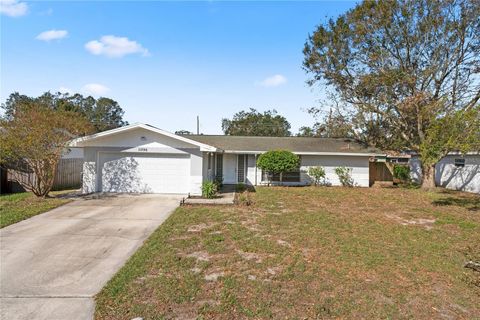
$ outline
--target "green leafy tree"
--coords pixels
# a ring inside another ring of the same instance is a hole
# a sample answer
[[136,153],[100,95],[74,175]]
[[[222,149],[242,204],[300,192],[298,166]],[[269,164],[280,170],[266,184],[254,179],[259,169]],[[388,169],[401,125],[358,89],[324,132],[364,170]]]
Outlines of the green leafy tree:
[[318,121],[311,127],[300,127],[298,136],[332,138],[357,138],[351,121],[348,117],[344,115],[337,109],[330,109],[327,115],[322,118],[321,115],[321,109],[317,108],[311,108],[307,111]]
[[[379,148],[398,151],[411,150],[418,152],[422,161],[423,178],[422,187],[429,188],[434,186],[434,163],[448,152],[458,150],[478,150],[478,106],[480,95],[480,2],[475,0],[455,1],[415,0],[396,0],[370,1],[362,2],[344,14],[319,26],[309,38],[304,49],[304,68],[313,77],[307,82],[311,85],[324,85],[334,91],[343,108],[352,112],[351,121],[356,132],[361,132],[364,141]],[[450,121],[454,121],[460,128],[467,127],[462,136]]]
[[251,107],[249,111],[241,111],[235,114],[232,119],[222,119],[222,129],[226,135],[260,136],[290,136],[291,134],[290,130],[291,126],[285,117],[278,114],[276,110],[269,110],[261,113]]
[[352,176],[352,170],[351,168],[343,167],[344,166],[335,168],[335,172],[337,175],[342,186],[347,187],[351,187],[355,186],[355,183]]
[[284,150],[274,150],[261,154],[257,160],[257,166],[268,173],[269,177],[273,174],[280,174],[280,182],[283,182],[283,173],[293,171],[299,168],[299,157],[291,152]]
[[393,167],[393,177],[397,179],[404,183],[406,183],[410,181],[410,167],[407,165],[395,164]]
[[425,132],[425,137],[420,145],[419,152],[422,161],[423,179],[423,184],[430,187],[435,186],[434,176],[435,170],[435,164],[453,150],[465,153],[472,150],[480,150],[480,105],[476,105],[474,108],[456,111],[434,119],[428,128]]
[[4,110],[6,119],[12,119],[16,111],[19,106],[33,105],[40,104],[45,107],[55,110],[68,111],[75,112],[89,120],[96,132],[117,128],[129,124],[123,120],[124,112],[117,101],[103,97],[96,99],[90,96],[86,97],[80,94],[68,95],[70,94],[56,93],[54,94],[47,92],[38,97],[30,97],[16,92],[11,94],[2,106]]
[[299,132],[297,134],[298,137],[316,137],[317,135],[317,133],[314,127],[304,126],[303,126],[299,128]]
[[[15,113],[8,117],[0,118],[1,133],[0,138],[0,165],[11,167],[18,170],[12,171],[17,181],[27,190],[40,197],[47,197],[53,185],[58,163],[68,146],[68,142],[74,138],[91,132],[91,125],[88,120],[74,111],[52,109],[49,105],[39,100],[33,101],[29,99],[25,99],[16,105]],[[34,173],[34,179],[23,180],[19,176],[25,171]]]
[[326,173],[324,168],[320,166],[316,166],[312,167],[309,167],[308,171],[308,175],[314,179],[314,184],[317,186],[321,184],[321,183],[325,184],[325,181]]

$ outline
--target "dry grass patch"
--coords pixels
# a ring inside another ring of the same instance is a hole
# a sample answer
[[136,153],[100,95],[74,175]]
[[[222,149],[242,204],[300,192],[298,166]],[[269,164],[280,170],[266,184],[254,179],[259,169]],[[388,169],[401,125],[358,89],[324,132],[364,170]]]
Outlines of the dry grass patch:
[[480,318],[480,288],[477,274],[462,267],[467,259],[480,258],[480,214],[477,195],[452,192],[396,189],[313,188],[261,188],[251,195],[254,204],[249,206],[201,207],[181,207],[158,229],[97,297],[96,318],[101,319],[129,319],[140,316],[146,319],[171,318],[229,319],[236,318],[456,318],[465,319]]

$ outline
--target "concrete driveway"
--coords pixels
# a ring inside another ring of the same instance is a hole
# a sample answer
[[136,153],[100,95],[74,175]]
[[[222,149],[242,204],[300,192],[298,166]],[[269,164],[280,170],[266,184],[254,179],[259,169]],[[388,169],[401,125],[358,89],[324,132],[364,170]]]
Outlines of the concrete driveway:
[[94,297],[106,283],[124,264],[129,257],[141,246],[144,241],[170,214],[178,205],[182,196],[140,195],[119,195],[82,198],[48,212],[23,221],[0,230],[0,319],[92,319],[94,309]]

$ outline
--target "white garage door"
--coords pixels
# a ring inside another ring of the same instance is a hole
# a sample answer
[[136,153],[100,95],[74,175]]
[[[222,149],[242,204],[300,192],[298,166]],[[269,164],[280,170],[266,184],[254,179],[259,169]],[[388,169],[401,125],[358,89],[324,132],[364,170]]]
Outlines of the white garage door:
[[189,192],[190,155],[138,154],[110,153],[100,153],[101,179],[101,183],[100,190],[104,192],[154,193],[175,193],[184,194]]

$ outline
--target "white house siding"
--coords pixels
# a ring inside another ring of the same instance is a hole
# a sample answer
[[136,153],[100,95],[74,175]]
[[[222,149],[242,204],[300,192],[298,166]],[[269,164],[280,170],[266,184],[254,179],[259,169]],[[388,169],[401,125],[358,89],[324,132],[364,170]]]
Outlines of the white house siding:
[[409,161],[410,173],[410,177],[413,182],[420,183],[422,178],[421,162],[419,158],[417,157],[412,156],[410,160]]
[[353,156],[331,155],[303,155],[301,158],[301,181],[304,183],[311,183],[311,179],[308,175],[308,168],[316,166],[321,166],[325,169],[326,175],[326,182],[331,185],[341,185],[337,175],[335,173],[335,168],[343,166],[352,169],[352,177],[356,185],[362,187],[369,187],[369,156]]
[[[476,193],[480,193],[480,155],[467,155],[463,156],[457,155],[450,155],[440,160],[436,165],[435,179],[436,185],[450,189],[459,190]],[[410,161],[411,178],[416,182],[420,182],[422,177],[421,166],[421,160],[417,157],[413,157]],[[455,160],[461,158],[465,158],[465,167],[459,167],[455,166]]]
[[83,176],[82,191],[84,193],[91,193],[97,191],[96,180],[96,170],[97,172],[96,166],[97,148],[84,148]]
[[[213,181],[215,178],[215,170],[216,166],[215,159],[216,157],[214,153],[208,152],[203,152],[202,159],[203,164],[202,167],[202,173],[203,181]],[[208,163],[210,157],[210,168],[208,168]]]
[[203,161],[202,156],[202,152],[198,149],[189,149],[190,157],[190,194],[195,195],[201,195],[201,187],[203,179],[202,170],[202,165]]
[[69,148],[67,148],[65,152],[62,156],[62,159],[82,159],[84,156],[83,152],[83,148],[71,147]]

